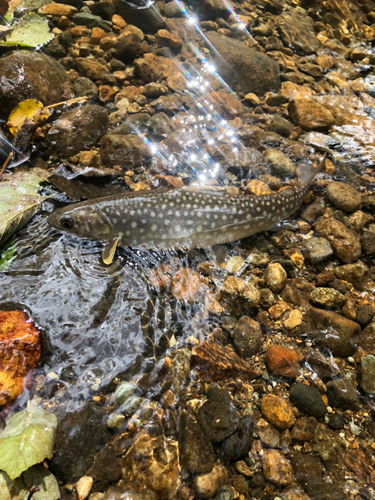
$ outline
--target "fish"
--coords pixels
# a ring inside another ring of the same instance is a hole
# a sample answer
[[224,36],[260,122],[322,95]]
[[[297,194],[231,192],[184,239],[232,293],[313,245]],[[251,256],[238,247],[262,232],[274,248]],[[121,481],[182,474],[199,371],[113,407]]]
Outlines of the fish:
[[191,249],[196,248],[208,248],[244,238],[261,231],[267,230],[288,217],[300,207],[316,174],[324,169],[326,157],[326,155],[315,169],[311,163],[300,164],[296,170],[301,185],[290,185],[275,193],[264,195],[232,194],[225,188],[201,186],[187,186],[178,188],[129,192],[94,199],[69,205],[54,211],[48,217],[49,224],[59,230],[81,238],[107,242],[102,255],[104,264],[111,263],[117,247],[134,247],[170,249],[175,248]]

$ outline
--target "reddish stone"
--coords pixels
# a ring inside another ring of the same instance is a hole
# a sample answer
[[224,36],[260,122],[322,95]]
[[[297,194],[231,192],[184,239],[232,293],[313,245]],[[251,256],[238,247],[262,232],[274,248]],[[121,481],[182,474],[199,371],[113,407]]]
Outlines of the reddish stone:
[[4,407],[10,405],[22,392],[26,375],[30,370],[38,367],[41,359],[41,338],[39,330],[35,328],[30,317],[23,311],[17,310],[15,311],[0,311],[0,407]]
[[354,449],[348,451],[344,456],[344,462],[345,466],[355,474],[359,479],[363,481],[367,481],[368,476],[369,472],[370,460],[367,454],[358,448]]
[[317,423],[316,419],[313,417],[304,417],[298,419],[295,423],[291,430],[291,439],[299,441],[309,441],[313,439],[315,434]]
[[272,345],[268,350],[266,354],[266,362],[270,371],[279,375],[291,378],[295,378],[299,375],[300,371],[299,362],[303,360],[303,355],[297,351],[278,345]]
[[99,88],[99,97],[100,101],[106,104],[112,100],[116,94],[116,92],[111,86],[107,85],[100,85]]
[[206,283],[204,278],[198,273],[188,268],[180,268],[174,275],[172,281],[172,289],[171,289],[173,297],[178,300],[190,302],[196,302],[200,300],[203,294],[207,291],[208,287]]

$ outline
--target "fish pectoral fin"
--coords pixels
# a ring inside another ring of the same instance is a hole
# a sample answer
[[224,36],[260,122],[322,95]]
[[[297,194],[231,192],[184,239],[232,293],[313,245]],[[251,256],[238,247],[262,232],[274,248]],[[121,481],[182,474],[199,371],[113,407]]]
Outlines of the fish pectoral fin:
[[206,249],[206,252],[211,261],[213,261],[220,268],[225,261],[228,256],[228,254],[227,249],[225,245],[213,245],[213,246]]
[[287,185],[282,187],[278,190],[278,194],[279,193],[283,192],[281,193],[288,195],[294,195],[295,191],[295,188],[291,185]]
[[107,243],[103,250],[102,255],[102,259],[104,264],[106,265],[110,265],[113,261],[117,246],[120,239],[120,236],[116,237],[118,238],[114,238]]

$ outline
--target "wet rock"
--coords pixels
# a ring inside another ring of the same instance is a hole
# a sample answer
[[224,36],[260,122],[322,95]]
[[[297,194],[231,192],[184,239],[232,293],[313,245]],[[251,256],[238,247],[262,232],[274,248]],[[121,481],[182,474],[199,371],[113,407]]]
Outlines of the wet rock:
[[363,357],[360,362],[361,378],[360,387],[366,394],[375,395],[375,356],[370,354]]
[[160,97],[156,100],[151,102],[151,106],[158,111],[163,112],[169,113],[169,114],[173,113],[177,113],[178,111],[182,111],[186,108],[184,102],[182,98],[176,94],[171,94],[173,95],[163,96]]
[[134,168],[143,164],[151,159],[151,153],[149,149],[141,138],[133,134],[121,135],[110,133],[103,137],[100,142],[100,156],[103,164],[109,167],[119,166],[126,171]]
[[180,464],[182,468],[194,474],[207,473],[211,471],[215,462],[215,455],[213,447],[211,443],[197,422],[187,413],[184,413],[180,420],[179,433],[179,442]]
[[19,397],[27,381],[26,377],[30,370],[38,368],[41,361],[42,351],[42,341],[40,332],[34,325],[29,315],[25,312],[21,310],[15,310],[13,311],[0,311],[0,408],[7,407]]
[[337,486],[331,483],[327,483],[321,479],[314,479],[307,484],[306,488],[306,492],[311,500],[345,500],[346,496],[342,490]]
[[267,365],[270,371],[279,375],[292,378],[296,378],[300,373],[300,368],[299,363],[303,360],[303,355],[297,351],[288,348],[280,345],[274,345],[268,348],[265,359]]
[[101,448],[95,457],[92,465],[85,474],[93,478],[93,484],[92,491],[102,491],[104,490],[121,479],[122,475],[122,464],[121,459],[117,457],[113,449],[107,446]]
[[286,283],[287,277],[286,271],[284,269],[278,262],[268,264],[267,268],[265,272],[265,277],[266,283],[268,287],[272,292],[277,293],[281,291],[284,287]]
[[233,344],[238,354],[243,358],[247,358],[256,354],[260,349],[263,337],[259,323],[255,321],[247,316],[242,316],[236,325],[233,331]]
[[248,362],[243,361],[240,357],[228,348],[212,342],[204,342],[192,348],[192,362],[200,371],[208,377],[214,378],[227,376],[231,377],[240,376],[245,379],[253,379],[260,375],[260,372],[256,369]]
[[101,28],[108,32],[110,31],[110,27],[105,23],[104,24],[102,18],[91,13],[85,12],[79,12],[73,15],[73,22],[78,26],[85,26],[90,29],[97,27]]
[[297,327],[301,325],[302,321],[302,313],[299,309],[294,309],[293,311],[287,312],[284,318],[284,325],[288,330],[292,330]]
[[56,449],[51,464],[51,469],[63,482],[76,481],[83,476],[92,464],[96,454],[109,440],[111,435],[104,424],[105,413],[103,409],[93,404],[86,404],[82,410],[66,414],[58,424],[56,435]]
[[353,212],[359,209],[361,205],[361,193],[357,189],[350,185],[342,182],[330,182],[327,186],[327,195],[329,200],[336,208],[345,212]]
[[248,453],[254,438],[253,439],[254,427],[254,419],[250,416],[244,416],[239,422],[237,431],[226,439],[224,440],[221,451],[225,458],[229,460],[238,460],[244,456]]
[[361,329],[357,323],[346,318],[334,312],[313,308],[310,309],[305,317],[311,329],[311,334],[318,344],[328,348],[334,356],[350,356],[355,351],[356,345],[356,338],[360,333]]
[[75,80],[73,85],[75,94],[77,97],[81,97],[85,96],[90,97],[97,97],[99,92],[97,87],[94,82],[93,82],[89,79],[85,77],[81,77]]
[[134,60],[134,65],[140,77],[147,82],[155,82],[163,78],[174,75],[175,76],[179,74],[179,71],[174,61],[165,57],[159,56],[149,53],[150,54],[145,54],[143,58]]
[[312,500],[304,492],[297,487],[292,485],[283,490],[281,498],[283,499],[281,500]]
[[108,68],[102,64],[92,59],[81,57],[75,58],[76,67],[80,74],[89,79],[95,81],[99,80],[103,83],[107,83],[109,84],[116,83],[116,79],[110,74]]
[[328,401],[330,406],[340,408],[345,410],[348,409],[355,411],[359,410],[360,406],[359,395],[355,386],[349,379],[343,378],[330,381],[327,384],[327,395]]
[[283,486],[290,485],[294,480],[293,470],[291,464],[285,457],[282,453],[276,450],[264,450],[262,461],[263,473],[266,479],[270,482],[274,484]]
[[314,202],[310,204],[304,209],[303,210],[301,215],[303,219],[307,221],[308,222],[312,222],[316,219],[321,215],[323,214],[325,207],[325,203],[323,198],[319,198],[314,201]]
[[210,498],[214,496],[219,489],[227,483],[229,479],[227,469],[222,465],[216,465],[210,473],[202,475],[195,476],[194,481],[194,490],[196,494],[202,498]]
[[335,268],[335,273],[337,277],[342,280],[347,281],[355,285],[358,290],[362,290],[365,284],[366,280],[368,276],[369,269],[367,265],[360,261],[356,261],[358,262],[341,266]]
[[73,16],[76,12],[78,12],[77,8],[73,7],[74,6],[64,4],[56,3],[52,3],[50,4],[44,5],[37,10],[39,11],[37,11],[39,15],[51,15],[60,17],[61,16],[65,16],[69,18]]
[[344,462],[347,468],[353,472],[360,480],[365,482],[368,480],[369,468],[371,463],[371,459],[365,452],[358,448],[356,449],[348,450],[344,457]]
[[288,429],[294,424],[295,420],[294,414],[292,408],[291,404],[287,400],[272,394],[267,394],[262,398],[261,403],[261,411],[264,417],[270,422],[278,428],[283,429]]
[[225,300],[236,303],[238,301],[249,307],[256,307],[259,303],[260,298],[260,294],[256,287],[250,283],[237,277],[229,276],[224,282],[221,288],[220,293],[221,297]]
[[202,405],[198,411],[197,420],[203,431],[211,442],[216,443],[222,441],[236,431],[238,426],[239,421],[236,409],[233,405],[231,398],[227,390],[221,389],[214,394],[207,402]]
[[334,414],[329,416],[328,420],[328,424],[331,428],[335,430],[339,430],[343,428],[346,422],[346,421],[345,417],[344,417],[338,413],[336,413]]
[[335,289],[331,288],[318,287],[313,290],[310,295],[310,300],[315,304],[322,307],[333,308],[339,308],[344,304],[346,300],[344,296],[339,292]]
[[315,435],[313,450],[316,451],[327,468],[336,467],[342,463],[343,455],[343,446],[338,434],[333,431],[322,424],[318,424]]
[[24,472],[23,472],[21,476],[12,481],[5,472],[0,471],[0,495],[2,500],[23,500],[29,496],[31,488],[35,486],[39,488],[38,494],[39,500],[60,500],[60,491],[58,483],[55,477],[41,465],[35,465]]
[[142,0],[136,0],[132,2],[125,2],[121,0],[114,0],[113,4],[115,8],[115,12],[124,18],[127,23],[136,26],[147,33],[150,32],[154,32],[164,27],[165,22],[155,6],[150,6]]
[[93,483],[93,478],[90,476],[83,476],[76,482],[75,487],[77,493],[78,499],[79,500],[85,500],[88,496],[90,493]]
[[290,398],[294,405],[300,410],[316,418],[321,418],[327,413],[327,409],[317,388],[312,386],[307,385],[298,383],[293,386],[290,391]]
[[167,441],[163,436],[152,436],[143,430],[137,433],[123,460],[124,476],[124,480],[125,484],[140,489],[145,487],[156,493],[165,500],[171,500],[176,498],[176,494],[180,484],[180,475],[178,459],[178,443],[172,439]]
[[307,484],[316,479],[322,479],[322,464],[318,457],[311,455],[304,454],[300,453],[297,453],[292,456],[291,462],[297,482],[304,489],[306,488]]
[[284,137],[289,137],[289,136],[294,128],[293,124],[279,115],[273,115],[272,120],[270,125],[270,129]]
[[9,53],[0,58],[0,118],[6,120],[11,111],[18,103],[27,99],[36,99],[41,101],[45,105],[49,105],[61,101],[67,79],[64,68],[56,61],[50,57],[40,52],[34,52],[22,50]]
[[309,297],[310,293],[313,288],[311,284],[304,280],[299,278],[287,280],[286,284],[282,292],[282,298],[287,302],[292,304],[296,306],[301,306],[309,304]]
[[304,130],[309,131],[313,130],[322,131],[329,129],[333,125],[335,121],[332,113],[321,104],[309,98],[304,98],[298,97],[290,102],[288,110],[293,122]]
[[177,33],[168,31],[167,29],[160,29],[156,34],[158,45],[163,47],[164,46],[170,47],[174,49],[180,48],[183,42],[183,41],[179,35]]
[[191,357],[191,352],[186,349],[179,349],[173,359],[169,369],[169,379],[172,389],[178,395],[182,388],[183,388],[184,382],[188,380],[189,375],[190,371]]
[[363,253],[365,255],[369,257],[374,257],[375,255],[375,233],[371,231],[364,231],[362,235],[361,236],[360,241]]
[[282,13],[278,20],[278,30],[282,41],[285,47],[290,47],[299,54],[304,55],[312,54],[318,50],[321,45],[313,30],[313,20],[295,8],[291,8],[287,11]]
[[267,164],[275,175],[288,176],[293,176],[296,172],[296,165],[282,152],[278,150],[272,149],[267,149],[263,154],[266,160]]
[[306,259],[313,263],[318,263],[322,262],[328,258],[332,256],[333,252],[332,248],[328,240],[324,238],[312,237],[305,241],[302,251]]
[[271,240],[274,245],[278,248],[283,249],[289,249],[297,247],[299,243],[298,237],[291,231],[283,229],[283,230],[278,231],[273,235],[271,236]]
[[363,206],[363,208],[372,214],[375,214],[375,194],[369,194],[371,195],[364,196],[362,200]]
[[98,140],[105,134],[108,124],[108,115],[106,110],[102,107],[98,105],[87,105],[73,109],[63,114],[54,122],[47,135],[46,143],[53,155],[57,155],[63,157],[73,156],[83,150],[88,150],[97,143]]
[[246,93],[252,92],[261,97],[266,91],[277,91],[280,87],[279,71],[277,63],[267,56],[255,50],[248,47],[243,43],[235,39],[229,38],[214,31],[210,31],[205,34],[217,52],[213,55],[220,54],[215,63],[219,74],[234,91]]
[[127,400],[132,396],[134,395],[135,391],[133,385],[126,381],[119,383],[114,393],[114,398],[116,402],[117,405],[120,406]]
[[290,435],[292,440],[301,441],[310,441],[314,438],[317,422],[314,417],[304,417],[298,419],[294,425],[291,430],[291,434]]
[[173,275],[171,287],[171,292],[174,298],[180,301],[184,301],[192,303],[199,301],[202,296],[207,290],[207,285],[204,278],[198,273],[188,268],[181,268]]
[[118,39],[115,47],[116,51],[115,54],[115,58],[127,64],[131,63],[137,58],[141,57],[142,51],[142,41],[138,35],[133,33]]
[[365,350],[365,351],[372,352],[370,353],[375,354],[375,322],[373,322],[368,325],[361,333],[358,339],[358,346]]
[[278,432],[274,427],[261,417],[257,422],[255,431],[259,438],[267,447],[272,448],[279,448],[281,439],[279,431]]
[[361,252],[361,248],[359,240],[356,234],[345,226],[343,223],[333,218],[319,220],[315,225],[315,229],[318,234],[326,238],[330,243],[333,249],[334,254],[344,263],[349,263],[355,261],[359,256]]

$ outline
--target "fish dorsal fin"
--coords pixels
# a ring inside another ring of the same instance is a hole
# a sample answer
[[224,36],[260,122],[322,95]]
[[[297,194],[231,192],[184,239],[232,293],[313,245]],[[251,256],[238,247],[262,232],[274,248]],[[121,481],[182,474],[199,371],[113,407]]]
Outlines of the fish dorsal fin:
[[321,172],[324,168],[327,155],[325,152],[322,160],[319,165],[315,168],[311,163],[304,162],[300,162],[297,167],[297,173],[299,181],[303,185],[310,183],[317,173]]
[[107,243],[102,252],[102,259],[104,264],[106,265],[110,265],[113,261],[117,246],[120,239],[120,235],[118,237],[111,240]]

